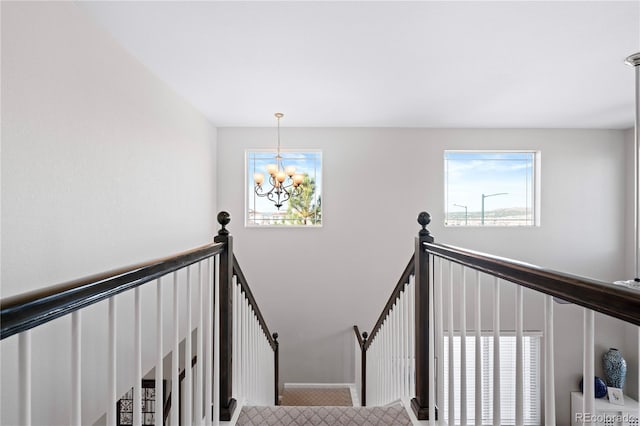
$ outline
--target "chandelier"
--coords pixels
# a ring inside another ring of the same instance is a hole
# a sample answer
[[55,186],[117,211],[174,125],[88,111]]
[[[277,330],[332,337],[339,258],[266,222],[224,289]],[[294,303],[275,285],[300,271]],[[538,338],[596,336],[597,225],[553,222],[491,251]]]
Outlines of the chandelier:
[[277,120],[277,153],[275,159],[275,164],[268,164],[266,170],[269,176],[267,181],[271,188],[266,188],[262,185],[266,182],[264,173],[254,173],[255,190],[255,194],[260,197],[264,197],[273,202],[278,209],[288,200],[293,196],[301,195],[302,190],[301,185],[304,179],[303,174],[296,174],[296,168],[293,166],[284,166],[280,150],[280,119],[285,115],[282,113],[274,113]]

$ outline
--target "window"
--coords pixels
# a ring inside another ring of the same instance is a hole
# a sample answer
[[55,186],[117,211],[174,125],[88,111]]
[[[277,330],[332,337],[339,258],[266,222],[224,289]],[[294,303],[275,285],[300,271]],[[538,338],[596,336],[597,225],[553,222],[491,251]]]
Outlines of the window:
[[[540,334],[531,334],[523,336],[524,395],[524,425],[540,425],[541,397],[540,390]],[[500,351],[501,425],[515,425],[515,387],[516,337],[503,335],[500,338]],[[493,425],[493,335],[482,335],[481,340],[482,364],[482,425]],[[475,336],[466,336],[466,345],[467,363],[466,367],[467,387],[467,414],[469,424],[475,424]],[[460,418],[460,355],[461,339],[459,335],[454,337],[453,348],[454,360],[455,406],[455,424],[459,424]],[[444,335],[444,393],[448,395],[448,336]],[[445,397],[444,416],[448,417],[448,402]]]
[[445,182],[445,226],[534,226],[539,224],[538,192],[540,152],[530,151],[506,152],[491,151],[445,151],[444,158]]
[[266,193],[272,188],[266,166],[276,164],[276,154],[271,151],[250,150],[246,152],[246,225],[258,227],[292,226],[317,227],[322,225],[322,152],[314,150],[281,152],[282,162],[281,168],[295,167],[295,173],[302,176],[301,190],[293,195],[278,208],[275,202],[269,200],[267,196],[261,196],[256,193],[254,177],[254,173],[262,173],[264,177],[262,193]]

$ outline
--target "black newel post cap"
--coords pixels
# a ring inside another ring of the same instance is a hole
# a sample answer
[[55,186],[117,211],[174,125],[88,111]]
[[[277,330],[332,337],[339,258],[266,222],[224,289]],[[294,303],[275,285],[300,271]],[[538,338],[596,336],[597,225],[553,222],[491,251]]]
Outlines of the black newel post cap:
[[430,214],[424,211],[420,212],[418,216],[417,221],[422,227],[422,228],[419,232],[420,237],[421,236],[427,236],[430,234],[426,227],[430,222],[431,218]]
[[366,341],[368,337],[368,333],[367,332],[363,332],[362,335],[364,341]]
[[277,332],[275,332],[272,334],[273,340],[274,340],[276,344],[278,344],[277,340],[279,336]]
[[221,225],[221,229],[218,231],[218,235],[223,236],[229,235],[229,231],[225,228],[226,225],[230,223],[231,218],[229,213],[225,211],[222,211],[218,213],[217,218],[218,223]]

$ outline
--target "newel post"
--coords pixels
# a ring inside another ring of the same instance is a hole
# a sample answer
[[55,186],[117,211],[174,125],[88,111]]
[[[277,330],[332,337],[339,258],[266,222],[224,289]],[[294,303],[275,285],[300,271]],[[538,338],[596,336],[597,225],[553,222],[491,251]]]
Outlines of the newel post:
[[368,333],[363,331],[362,336],[361,359],[361,406],[364,407],[366,406],[366,374],[367,374],[366,370],[367,358],[366,356]]
[[422,228],[415,240],[414,266],[415,270],[415,378],[415,397],[411,402],[412,408],[418,420],[429,420],[429,381],[436,379],[429,376],[429,308],[430,304],[429,295],[430,277],[429,257],[424,248],[424,242],[433,243],[434,239],[426,228],[431,219],[427,212],[421,212],[416,219]]
[[232,342],[233,324],[232,311],[233,243],[232,237],[226,227],[230,220],[230,213],[222,211],[216,216],[221,228],[213,241],[219,243],[225,243],[225,247],[219,256],[219,336],[219,367],[220,387],[219,391],[220,421],[230,421],[236,405],[236,400],[232,398]]
[[274,384],[274,405],[280,405],[279,402],[279,350],[278,333],[273,333],[272,335],[274,342]]

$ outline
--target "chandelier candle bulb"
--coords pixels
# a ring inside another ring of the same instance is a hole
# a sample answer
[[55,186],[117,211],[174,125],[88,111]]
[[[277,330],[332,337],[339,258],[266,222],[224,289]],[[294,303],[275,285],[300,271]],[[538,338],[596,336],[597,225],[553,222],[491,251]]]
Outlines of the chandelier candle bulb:
[[304,176],[301,174],[295,174],[293,177],[293,181],[295,186],[296,186],[300,185],[303,181],[304,180]]
[[286,174],[284,172],[280,171],[276,174],[276,177],[277,181],[281,183],[285,181],[286,177]]
[[262,173],[254,173],[254,180],[257,186],[261,185],[264,181],[264,174]]
[[272,176],[274,176],[278,171],[278,166],[275,164],[268,164],[267,167],[267,172]]

